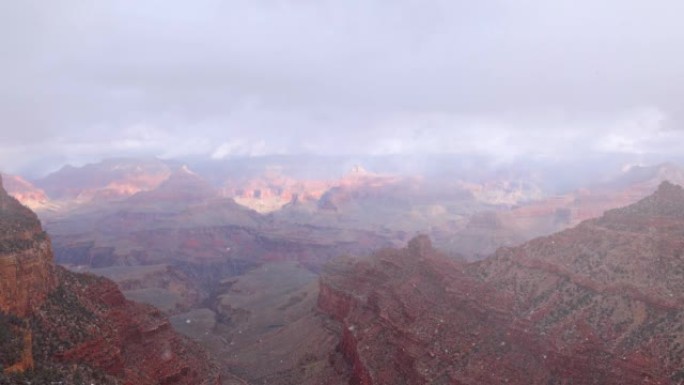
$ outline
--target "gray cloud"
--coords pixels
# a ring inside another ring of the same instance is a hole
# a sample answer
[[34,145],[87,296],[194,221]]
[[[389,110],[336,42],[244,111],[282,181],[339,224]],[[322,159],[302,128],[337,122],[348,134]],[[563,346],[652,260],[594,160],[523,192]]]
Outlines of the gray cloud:
[[578,152],[632,153],[675,153],[682,138],[680,101],[684,96],[684,29],[678,17],[684,13],[684,3],[673,0],[614,0],[596,1],[489,0],[477,2],[436,0],[308,1],[304,0],[158,1],[139,2],[67,0],[52,2],[31,0],[3,2],[0,6],[0,124],[0,163],[7,170],[26,170],[45,162],[80,162],[106,156],[128,154],[229,156],[311,152],[334,153],[401,153],[446,152],[491,154],[505,159],[527,154],[538,156],[570,156]]

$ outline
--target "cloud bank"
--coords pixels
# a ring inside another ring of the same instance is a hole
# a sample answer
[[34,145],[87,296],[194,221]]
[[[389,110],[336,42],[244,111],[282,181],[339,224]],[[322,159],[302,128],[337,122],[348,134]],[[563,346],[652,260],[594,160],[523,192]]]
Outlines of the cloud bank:
[[684,136],[682,126],[684,87],[684,27],[678,17],[684,13],[684,3],[673,0],[642,1],[632,0],[485,1],[407,0],[333,1],[277,0],[93,2],[77,0],[50,2],[29,0],[2,2],[0,10],[0,66],[0,164],[5,170],[18,171],[82,162],[115,155],[152,155],[164,157],[199,155],[216,158],[292,153],[355,154],[475,153],[506,159],[522,156],[569,157],[587,153],[676,154]]

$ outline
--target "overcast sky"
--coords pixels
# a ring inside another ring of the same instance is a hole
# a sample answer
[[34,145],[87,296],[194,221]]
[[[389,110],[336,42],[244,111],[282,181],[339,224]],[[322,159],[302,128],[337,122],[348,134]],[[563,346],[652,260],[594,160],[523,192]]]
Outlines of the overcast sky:
[[164,157],[203,155],[215,158],[278,153],[369,154],[404,153],[486,153],[505,160],[524,155],[554,158],[586,153],[681,154],[684,87],[684,2],[677,0],[357,0],[71,1],[8,0],[0,2],[0,169],[16,172],[57,167],[66,162],[80,163],[114,155],[146,154]]

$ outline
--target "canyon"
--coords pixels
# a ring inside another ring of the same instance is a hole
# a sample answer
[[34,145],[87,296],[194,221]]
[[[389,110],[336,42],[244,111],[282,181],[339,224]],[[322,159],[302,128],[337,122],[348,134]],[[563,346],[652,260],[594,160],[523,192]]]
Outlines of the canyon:
[[43,383],[84,381],[108,384],[221,384],[219,371],[200,346],[176,333],[165,316],[154,308],[126,300],[114,282],[91,275],[76,274],[54,264],[50,240],[42,228],[36,215],[7,194],[0,179],[0,282],[0,311],[2,323],[3,353],[1,359],[0,383],[21,383],[25,381]]
[[[90,253],[95,262],[73,261],[64,263],[91,264],[95,267],[139,264],[134,259],[143,258],[145,264],[153,263],[138,246],[131,250],[118,246],[127,243],[127,239],[109,240],[100,238],[135,237],[124,233],[155,231],[161,228],[180,228],[187,229],[231,227],[235,230],[256,232],[272,238],[315,243],[336,237],[332,233],[366,232],[365,236],[383,240],[384,244],[401,245],[417,233],[429,234],[436,246],[452,255],[471,260],[483,259],[502,246],[511,246],[573,226],[584,220],[600,216],[605,210],[630,204],[653,192],[663,179],[684,184],[684,174],[678,166],[668,163],[652,166],[634,166],[587,181],[575,181],[561,188],[547,182],[535,171],[524,172],[482,171],[481,176],[468,169],[445,175],[396,172],[386,166],[377,168],[388,171],[370,172],[355,163],[341,174],[321,159],[323,171],[308,162],[278,158],[276,164],[268,160],[209,165],[186,166],[176,161],[132,159],[111,159],[81,167],[66,167],[47,176],[30,182],[18,176],[4,176],[12,182],[7,189],[25,204],[36,210],[53,238],[59,262],[68,243],[71,255]],[[101,236],[93,236],[91,229],[96,229]]]
[[[52,245],[40,226],[16,238],[37,248],[73,272],[35,260],[11,271],[51,271],[24,288],[13,283],[25,308],[48,307],[47,313],[60,314],[52,294],[64,287],[108,326],[97,326],[103,336],[77,348],[45,351],[38,361],[47,362],[56,357],[80,362],[102,350],[101,359],[87,362],[80,373],[97,367],[117,382],[128,355],[141,362],[145,354],[123,348],[120,330],[129,330],[132,339],[151,337],[143,343],[163,356],[169,343],[202,358],[212,369],[190,359],[186,369],[167,370],[163,363],[148,363],[159,375],[176,380],[202,372],[220,376],[223,384],[480,384],[485,383],[550,384],[635,383],[674,384],[683,379],[682,360],[680,260],[681,188],[661,181],[684,182],[684,173],[674,164],[632,168],[601,182],[557,192],[521,175],[436,182],[428,177],[369,172],[357,166],[337,179],[298,178],[270,170],[233,170],[239,177],[228,181],[221,172],[158,161],[112,160],[80,168],[66,168],[55,176],[31,182],[12,176],[11,193],[36,209],[52,239]],[[118,288],[105,278],[70,279],[76,271],[114,279]],[[103,307],[116,307],[119,318],[95,311]],[[35,227],[37,217],[23,208],[18,211]],[[178,341],[174,329],[195,341],[189,345]],[[153,381],[140,371],[134,381]],[[72,332],[46,329],[51,333],[68,336]],[[21,333],[11,340],[20,345]]]

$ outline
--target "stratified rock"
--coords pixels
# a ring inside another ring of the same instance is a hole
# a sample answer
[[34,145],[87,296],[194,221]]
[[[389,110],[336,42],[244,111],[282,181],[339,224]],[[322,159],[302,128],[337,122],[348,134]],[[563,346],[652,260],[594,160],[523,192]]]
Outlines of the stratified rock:
[[407,248],[382,250],[367,258],[336,260],[325,267],[317,307],[341,325],[338,348],[347,363],[353,384],[679,384],[684,380],[684,266],[681,259],[684,254],[684,189],[664,182],[654,194],[636,203],[552,236],[536,239],[519,247],[502,249],[493,257],[478,263],[467,264],[448,259],[431,248],[424,236],[412,240]]
[[0,311],[22,317],[29,315],[33,310],[42,304],[48,293],[57,285],[53,273],[53,260],[50,242],[39,221],[35,214],[5,192],[0,178]]

